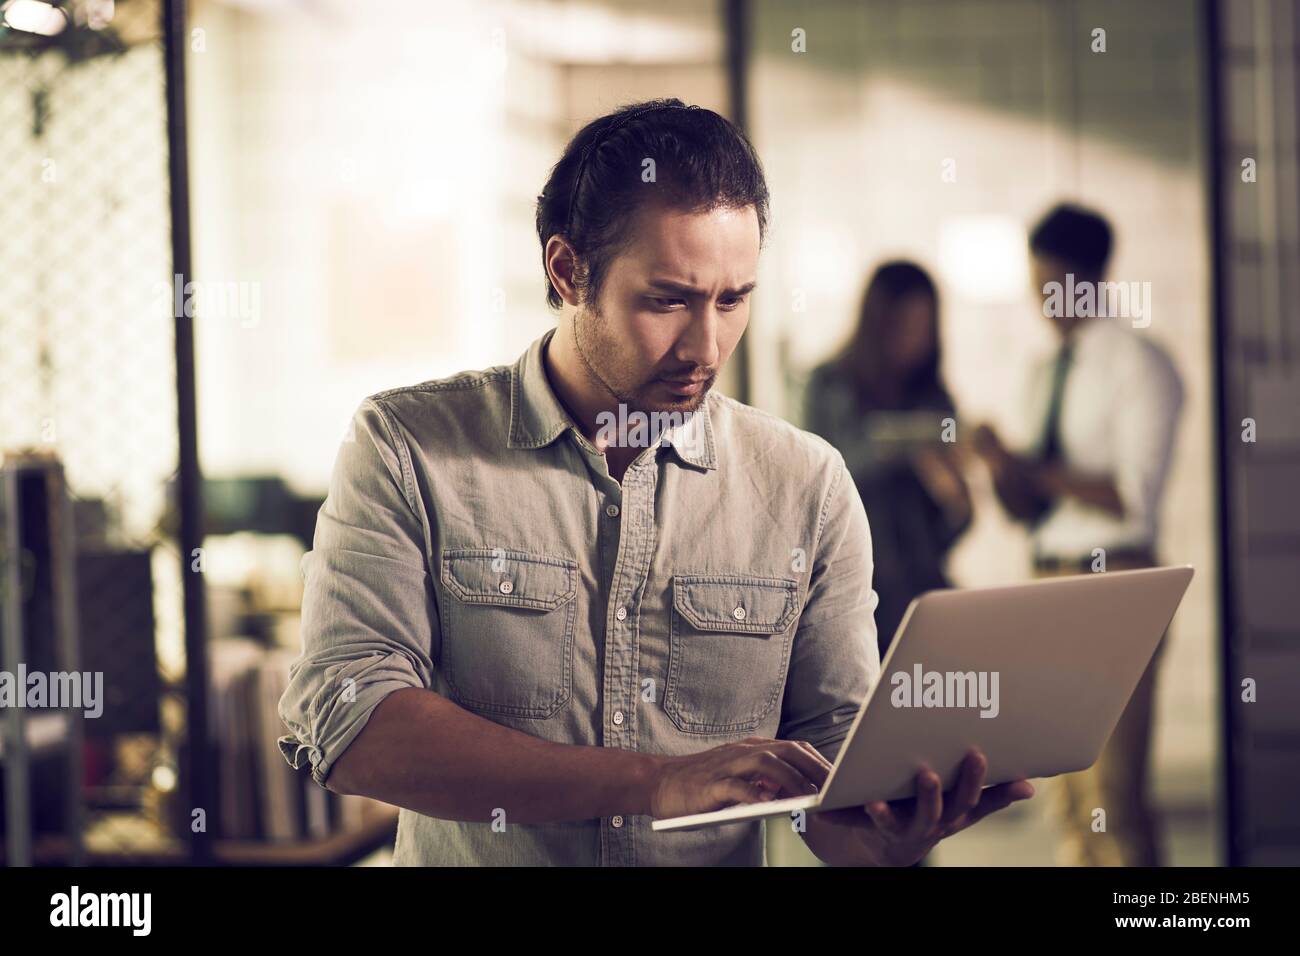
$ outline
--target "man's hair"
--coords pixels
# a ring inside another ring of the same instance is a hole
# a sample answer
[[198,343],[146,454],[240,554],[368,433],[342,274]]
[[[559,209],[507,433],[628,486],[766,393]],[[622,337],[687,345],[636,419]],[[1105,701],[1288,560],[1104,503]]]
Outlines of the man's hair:
[[1032,231],[1029,244],[1032,252],[1051,256],[1062,260],[1081,273],[1099,277],[1103,272],[1112,249],[1112,230],[1106,219],[1098,213],[1077,205],[1063,203],[1057,205],[1044,215]]
[[[760,162],[751,144],[733,123],[711,110],[683,104],[679,99],[660,99],[624,106],[589,123],[572,138],[552,171],[536,204],[536,226],[545,264],[545,247],[551,235],[561,235],[575,248],[578,260],[574,281],[584,302],[596,300],[608,266],[631,239],[629,225],[636,210],[651,202],[690,212],[706,212],[718,208],[756,207],[761,243],[768,221],[769,195]],[[563,301],[546,273],[547,302],[559,309]],[[645,181],[646,160],[653,160],[654,181]]]

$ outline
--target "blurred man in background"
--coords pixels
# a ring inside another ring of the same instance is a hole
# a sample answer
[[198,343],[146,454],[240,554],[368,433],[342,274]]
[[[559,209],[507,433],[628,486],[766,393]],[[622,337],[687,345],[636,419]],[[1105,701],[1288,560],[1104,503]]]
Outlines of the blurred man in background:
[[[1150,324],[1150,301],[1141,303],[1118,284],[1103,282],[1112,246],[1111,226],[1099,214],[1073,205],[1057,205],[1037,225],[1029,238],[1035,281],[1060,342],[1054,354],[1030,368],[1023,407],[1029,443],[1011,452],[991,426],[979,426],[974,437],[975,451],[988,463],[998,497],[1009,514],[1031,528],[1035,574],[1042,577],[1154,566],[1159,506],[1169,468],[1183,395],[1180,378],[1165,352],[1138,330]],[[1154,686],[1163,640],[1098,761],[1090,769],[1058,778],[1058,806],[1064,830],[1062,862],[1072,865],[1159,865],[1158,829],[1147,791]]]

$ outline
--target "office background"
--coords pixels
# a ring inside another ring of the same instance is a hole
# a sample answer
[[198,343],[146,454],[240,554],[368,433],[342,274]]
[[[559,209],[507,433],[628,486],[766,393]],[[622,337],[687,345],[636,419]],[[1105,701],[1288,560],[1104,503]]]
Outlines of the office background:
[[[0,334],[0,450],[39,449],[58,462],[78,578],[75,651],[117,661],[116,692],[143,713],[115,728],[70,725],[39,744],[7,714],[6,807],[16,805],[15,760],[37,795],[4,844],[39,859],[383,862],[392,814],[361,800],[323,799],[263,751],[284,669],[297,648],[298,564],[349,417],[360,397],[385,388],[512,360],[554,321],[544,303],[532,203],[568,137],[588,119],[628,101],[671,95],[733,116],[755,141],[773,194],[773,221],[751,327],[722,389],[798,423],[805,376],[849,335],[868,270],[901,255],[926,264],[941,286],[946,376],[964,422],[1015,420],[1014,370],[1051,344],[1028,278],[1025,226],[1057,198],[1074,198],[1101,209],[1117,228],[1113,277],[1152,283],[1150,335],[1171,353],[1187,390],[1159,546],[1162,558],[1197,567],[1161,671],[1152,776],[1172,864],[1293,863],[1299,861],[1300,715],[1284,689],[1300,679],[1295,580],[1300,580],[1300,510],[1289,497],[1300,476],[1300,381],[1297,377],[1297,4],[1291,0],[1125,2],[1024,0],[536,2],[123,2],[58,4],[66,24],[49,38],[8,25],[0,35]],[[930,861],[939,865],[1050,864],[1055,836],[1043,802],[1030,800],[941,845]],[[1029,576],[1027,541],[995,508],[988,482],[972,472],[977,520],[951,557],[949,573],[960,586],[1015,582]],[[209,289],[195,316],[176,319],[168,290],[177,271]],[[802,846],[773,834],[771,863],[811,863]],[[1239,705],[1241,678],[1259,680],[1259,703]],[[191,809],[211,805],[212,826],[196,834]],[[1258,442],[1240,441],[1244,417],[1258,422]],[[1242,159],[1254,159],[1259,177],[1243,182]],[[207,667],[185,666],[204,647]]]

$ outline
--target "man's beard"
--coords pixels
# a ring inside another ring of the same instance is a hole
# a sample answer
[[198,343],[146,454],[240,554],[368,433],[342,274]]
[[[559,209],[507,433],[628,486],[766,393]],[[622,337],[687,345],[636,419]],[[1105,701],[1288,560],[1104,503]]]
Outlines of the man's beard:
[[[588,374],[602,389],[630,412],[639,411],[648,414],[659,412],[693,413],[702,406],[716,379],[716,373],[707,379],[698,394],[665,401],[653,397],[654,389],[665,387],[659,374],[647,380],[639,379],[637,372],[629,367],[619,354],[616,337],[610,333],[604,315],[593,307],[585,307],[573,315],[573,328],[575,347]],[[693,375],[696,369],[683,371],[682,376]]]

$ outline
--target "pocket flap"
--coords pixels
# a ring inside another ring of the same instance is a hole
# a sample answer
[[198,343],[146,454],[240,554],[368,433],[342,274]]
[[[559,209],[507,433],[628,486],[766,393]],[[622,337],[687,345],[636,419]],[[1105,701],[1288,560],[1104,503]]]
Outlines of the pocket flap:
[[797,583],[787,579],[722,574],[718,575],[675,575],[673,580],[674,608],[698,630],[778,634],[788,628],[798,612]]
[[553,610],[562,606],[574,597],[576,590],[577,562],[567,559],[502,549],[455,549],[444,551],[442,559],[442,581],[449,591],[465,603],[520,607],[542,610]]

